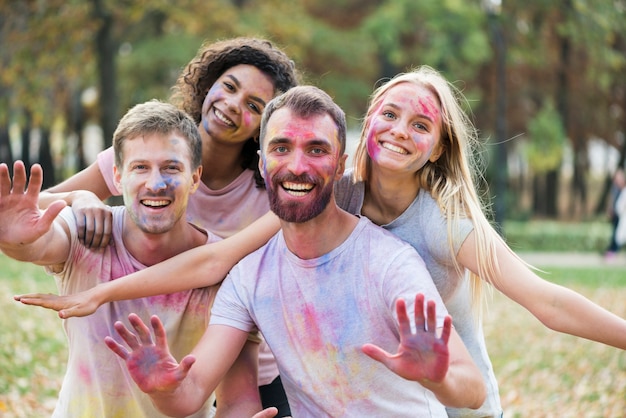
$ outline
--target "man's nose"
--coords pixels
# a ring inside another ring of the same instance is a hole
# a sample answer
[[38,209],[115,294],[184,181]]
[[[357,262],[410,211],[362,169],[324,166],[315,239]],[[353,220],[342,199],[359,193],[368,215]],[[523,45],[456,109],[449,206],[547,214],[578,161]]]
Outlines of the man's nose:
[[146,188],[151,191],[156,192],[163,190],[167,188],[167,183],[165,179],[160,170],[154,169],[156,170],[152,170],[146,182]]
[[288,170],[295,175],[300,175],[306,172],[308,167],[308,160],[306,155],[303,151],[295,150],[291,154],[288,166]]

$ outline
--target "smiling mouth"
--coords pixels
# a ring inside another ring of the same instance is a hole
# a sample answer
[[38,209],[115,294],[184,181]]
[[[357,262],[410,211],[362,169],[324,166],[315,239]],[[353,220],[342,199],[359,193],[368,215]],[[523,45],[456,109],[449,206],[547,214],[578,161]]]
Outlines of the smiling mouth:
[[171,202],[166,200],[141,200],[141,204],[148,207],[155,208],[159,208],[169,206]]
[[214,107],[214,113],[218,120],[219,120],[225,124],[232,127],[235,127],[235,123],[222,112],[218,109]]
[[381,147],[396,153],[405,155],[409,153],[407,150],[401,147],[392,144],[387,142],[381,142],[380,145]]
[[314,184],[308,183],[283,182],[281,185],[284,190],[289,194],[293,196],[299,197],[304,196],[310,192],[314,188]]

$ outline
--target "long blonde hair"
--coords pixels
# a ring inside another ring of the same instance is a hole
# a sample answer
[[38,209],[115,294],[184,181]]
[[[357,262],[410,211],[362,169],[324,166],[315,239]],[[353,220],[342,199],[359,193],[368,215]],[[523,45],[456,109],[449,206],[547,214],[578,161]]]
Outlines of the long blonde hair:
[[428,88],[438,98],[441,109],[442,121],[440,144],[443,148],[441,156],[434,162],[429,161],[416,172],[421,187],[432,195],[447,220],[448,243],[453,264],[460,275],[463,271],[456,259],[453,243],[458,232],[459,219],[468,218],[473,222],[476,239],[476,255],[478,262],[478,275],[470,274],[474,311],[480,315],[482,304],[482,278],[493,284],[499,270],[495,253],[496,241],[499,237],[494,231],[485,214],[489,210],[489,206],[481,201],[475,184],[484,181],[479,151],[478,133],[461,106],[466,100],[460,91],[435,70],[427,66],[421,66],[409,72],[398,74],[373,92],[364,121],[359,142],[354,159],[354,181],[367,182],[371,175],[372,161],[367,151],[367,137],[373,114],[379,107],[389,90],[401,83],[410,83]]

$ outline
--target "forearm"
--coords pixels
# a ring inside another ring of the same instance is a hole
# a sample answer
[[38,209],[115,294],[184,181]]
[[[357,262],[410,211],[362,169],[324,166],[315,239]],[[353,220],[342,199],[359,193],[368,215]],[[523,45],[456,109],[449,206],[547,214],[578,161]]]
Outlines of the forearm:
[[240,260],[266,243],[279,229],[279,222],[275,217],[266,215],[242,231],[226,239],[189,250],[156,265],[97,287],[100,294],[101,303],[171,293],[214,285],[221,282],[233,266]]
[[433,392],[439,401],[446,406],[457,408],[470,408],[475,409],[480,407],[484,402],[486,395],[486,389],[481,375],[475,365],[451,365],[445,378],[441,383],[426,381],[420,381],[420,384]]
[[483,404],[486,397],[486,389],[481,372],[475,364],[460,337],[456,331],[452,329],[448,345],[450,357],[447,373],[441,382],[425,381],[419,381],[423,386],[432,391],[440,402],[449,407],[464,408],[470,408],[474,409],[478,408]]
[[626,349],[626,321],[618,316],[599,306],[580,294],[570,289],[550,283],[549,285],[551,289],[548,293],[548,300],[532,313],[547,327],[553,330],[588,339],[622,349]]
[[154,405],[164,414],[173,417],[186,417],[192,415],[200,409],[209,397],[211,392],[207,394],[200,385],[196,384],[193,380],[188,377],[175,392],[157,392],[149,394]]
[[47,208],[51,203],[58,200],[62,200],[66,202],[68,206],[71,206],[75,196],[76,192],[60,192],[56,193],[48,191],[42,191],[39,196],[38,203],[40,208],[43,209]]
[[35,240],[27,243],[21,242],[0,241],[0,250],[6,255],[16,260],[24,262],[30,262],[41,265],[50,265],[64,262],[67,254],[67,242],[66,235],[63,231],[63,227],[57,224],[53,224],[53,226]]
[[251,417],[262,409],[258,385],[258,349],[259,343],[248,341],[245,345],[236,361],[224,377],[216,390],[217,404],[217,410],[215,418],[228,418]]

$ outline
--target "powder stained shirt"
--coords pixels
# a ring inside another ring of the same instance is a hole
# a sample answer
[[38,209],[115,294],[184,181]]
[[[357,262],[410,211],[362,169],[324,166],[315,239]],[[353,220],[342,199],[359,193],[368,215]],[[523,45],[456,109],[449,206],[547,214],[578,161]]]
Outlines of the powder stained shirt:
[[[117,336],[113,324],[120,319],[129,326],[127,319],[128,313],[135,313],[148,323],[151,315],[156,314],[164,323],[172,354],[179,361],[194,348],[206,329],[210,307],[219,286],[213,286],[171,294],[109,303],[99,307],[94,314],[84,317],[74,317],[62,321],[69,344],[69,354],[67,368],[53,418],[81,417],[98,418],[151,418],[166,417],[153,406],[149,396],[143,393],[133,381],[123,361],[104,344],[104,336]],[[67,262],[62,266],[50,266],[46,269],[55,275],[60,295],[73,294],[146,268],[127,251],[122,240],[125,207],[113,207],[113,243],[103,250],[88,250],[78,240],[76,223],[71,208],[66,208],[59,214],[68,225],[71,233],[71,249]],[[211,399],[192,417],[207,417],[212,403]],[[207,243],[216,241],[220,238],[208,232]]]
[[[210,231],[223,238],[230,236],[244,228],[265,214],[270,210],[266,189],[256,187],[253,170],[246,169],[234,180],[224,188],[217,190],[211,189],[201,181],[196,192],[189,196],[186,214],[189,222],[199,227]],[[259,348],[259,367],[258,374],[259,386],[271,383],[278,375],[278,370],[272,354],[266,344],[262,342]],[[97,160],[99,169],[112,195],[116,196],[121,194],[116,187],[113,174],[114,158],[113,148],[108,148],[98,154]]]
[[[475,410],[467,408],[448,408],[449,417],[500,417],[502,412],[497,382],[487,350],[482,327],[473,314],[469,278],[464,272],[458,273],[454,266],[448,242],[447,222],[437,203],[427,191],[421,189],[414,201],[400,216],[382,227],[413,246],[424,260],[425,264],[433,279],[453,320],[453,325],[464,343],[474,361],[481,371],[487,391],[487,397],[483,405]],[[361,214],[365,193],[364,182],[353,183],[351,169],[335,184],[336,200],[338,205],[350,213]],[[461,219],[453,237],[454,257],[473,228],[473,223],[468,219]]]
[[416,382],[403,379],[363,353],[361,347],[366,343],[373,343],[390,352],[396,353],[400,342],[395,313],[395,301],[402,296],[406,301],[412,319],[415,293],[422,293],[437,304],[437,325],[442,326],[446,310],[422,260],[413,248],[362,217],[352,233],[340,246],[319,258],[304,260],[289,251],[281,231],[263,247],[245,258],[232,269],[219,291],[211,315],[211,323],[231,326],[247,332],[259,328],[277,359],[282,381],[287,393],[293,417],[405,417],[409,416],[432,417],[446,417],[445,409],[431,392]]

